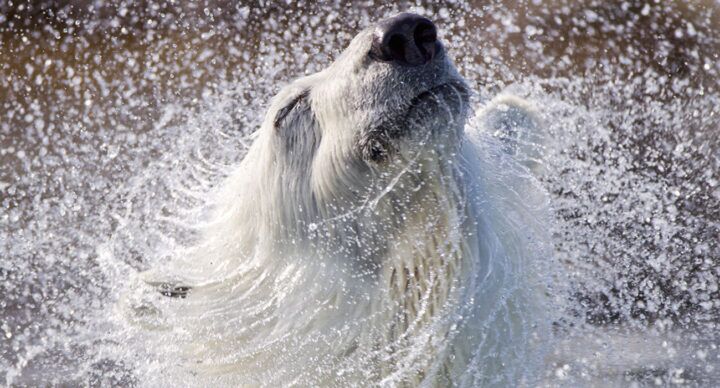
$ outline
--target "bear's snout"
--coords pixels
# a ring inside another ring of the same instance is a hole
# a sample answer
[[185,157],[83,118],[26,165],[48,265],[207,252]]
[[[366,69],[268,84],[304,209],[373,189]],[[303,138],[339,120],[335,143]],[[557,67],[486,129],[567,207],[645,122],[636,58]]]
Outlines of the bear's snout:
[[396,16],[381,21],[375,29],[372,47],[370,51],[371,57],[377,60],[388,62],[395,62],[404,66],[419,66],[428,63],[442,50],[442,46],[437,39],[437,30],[434,24],[428,19],[412,13],[402,13]]

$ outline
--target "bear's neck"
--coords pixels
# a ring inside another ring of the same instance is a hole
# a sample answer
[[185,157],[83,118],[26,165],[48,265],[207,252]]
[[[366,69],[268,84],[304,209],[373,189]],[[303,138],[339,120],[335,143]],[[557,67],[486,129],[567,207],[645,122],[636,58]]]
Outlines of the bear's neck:
[[393,331],[407,331],[411,322],[428,321],[446,307],[448,301],[462,283],[462,274],[471,249],[467,229],[469,207],[466,198],[466,190],[457,161],[438,157],[436,152],[409,161],[403,160],[384,173],[372,175],[365,184],[372,189],[365,192],[358,190],[354,198],[346,193],[343,202],[323,198],[316,202],[332,205],[325,207],[319,207],[313,235],[308,235],[312,251],[319,249],[337,261],[357,268],[353,273],[364,273],[379,283],[380,304],[372,310],[384,310],[393,316]]
[[456,164],[448,161],[427,158],[418,175],[411,175],[400,185],[406,189],[397,189],[388,200],[388,205],[412,197],[401,214],[402,223],[396,234],[387,243],[387,250],[380,276],[391,301],[396,305],[396,331],[403,332],[410,329],[419,330],[423,325],[419,322],[427,322],[448,306],[448,302],[462,283],[462,274],[471,249],[467,229],[469,207],[466,200],[466,190]]

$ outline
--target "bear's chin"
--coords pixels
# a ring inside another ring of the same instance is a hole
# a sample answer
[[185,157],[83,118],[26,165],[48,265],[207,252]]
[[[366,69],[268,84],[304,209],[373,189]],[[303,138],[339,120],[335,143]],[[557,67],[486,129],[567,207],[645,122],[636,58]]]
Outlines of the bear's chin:
[[468,104],[469,94],[467,86],[461,80],[457,80],[435,86],[419,94],[410,100],[406,109],[400,109],[389,118],[385,119],[381,124],[360,132],[357,138],[357,146],[362,159],[376,164],[389,163],[400,150],[402,144],[406,150],[405,154],[411,154],[428,145],[441,145],[443,149],[438,157],[443,159],[445,153],[456,150],[460,139],[468,111]]

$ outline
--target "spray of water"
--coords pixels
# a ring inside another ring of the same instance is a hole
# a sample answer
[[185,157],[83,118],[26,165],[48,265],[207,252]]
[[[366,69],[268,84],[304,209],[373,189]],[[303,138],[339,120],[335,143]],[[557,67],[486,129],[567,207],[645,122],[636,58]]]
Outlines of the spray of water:
[[[652,383],[710,385],[717,380],[718,269],[720,228],[719,149],[720,7],[716,2],[557,1],[376,5],[296,4],[285,7],[207,2],[199,6],[150,1],[141,8],[129,2],[108,5],[89,1],[0,3],[2,38],[0,68],[0,279],[0,381],[6,384],[74,383],[140,385],[209,383],[186,347],[197,342],[198,331],[189,330],[177,306],[183,299],[161,298],[145,304],[138,279],[140,272],[172,262],[198,242],[219,186],[245,154],[272,95],[291,78],[323,69],[360,28],[399,10],[412,10],[434,19],[459,68],[476,93],[473,106],[478,112],[501,90],[521,95],[535,104],[546,132],[536,182],[549,193],[551,219],[542,226],[552,234],[552,269],[540,265],[537,270],[557,316],[548,317],[543,359],[536,360],[527,384],[568,385]],[[243,327],[244,332],[203,332],[209,340],[229,345],[262,328],[242,326],[248,317],[262,318],[263,269],[252,269],[257,289],[242,290],[249,300],[217,300],[217,306],[201,306],[225,324],[209,328]],[[215,372],[210,382],[283,381],[285,370],[253,370],[253,381]],[[248,348],[215,355],[211,367],[220,372]],[[334,369],[338,373],[359,374],[373,357]],[[124,312],[126,305],[148,309],[134,321]],[[523,326],[518,332],[532,342],[533,328]],[[273,347],[265,336],[256,340],[256,348]],[[178,315],[158,315],[174,308]],[[481,126],[472,120],[468,132]]]

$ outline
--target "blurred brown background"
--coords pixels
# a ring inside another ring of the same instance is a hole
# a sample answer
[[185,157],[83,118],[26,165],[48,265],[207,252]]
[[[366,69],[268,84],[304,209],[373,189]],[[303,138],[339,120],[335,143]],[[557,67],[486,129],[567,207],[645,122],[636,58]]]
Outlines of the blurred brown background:
[[[608,72],[629,75],[651,68],[664,75],[689,79],[688,87],[700,87],[709,92],[717,90],[720,24],[720,4],[710,0],[678,1],[471,1],[466,3],[418,2],[297,2],[290,5],[261,1],[236,2],[232,1],[97,1],[88,0],[44,1],[3,0],[0,4],[0,85],[2,149],[21,148],[48,127],[75,126],[75,133],[105,125],[136,128],[140,132],[157,116],[157,107],[170,100],[190,101],[214,90],[219,84],[241,80],[267,84],[271,90],[297,75],[323,68],[361,27],[396,11],[414,8],[436,20],[463,71],[482,71],[484,84],[491,88],[529,75],[576,77],[608,67]],[[252,98],[269,98],[265,93]]]

